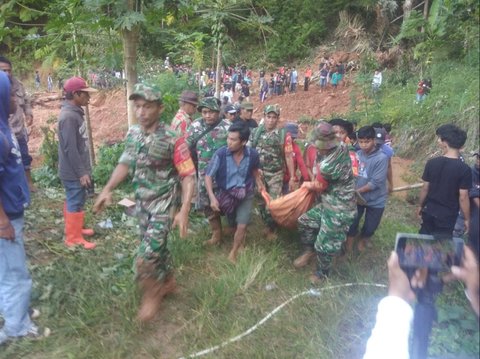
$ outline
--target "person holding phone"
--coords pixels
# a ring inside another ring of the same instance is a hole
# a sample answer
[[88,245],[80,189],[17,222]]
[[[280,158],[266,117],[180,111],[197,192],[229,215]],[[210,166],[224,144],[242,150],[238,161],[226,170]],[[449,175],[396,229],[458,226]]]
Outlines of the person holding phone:
[[[376,317],[376,322],[366,346],[366,350],[363,359],[378,359],[382,358],[399,359],[409,359],[409,339],[410,329],[413,318],[413,309],[410,304],[414,302],[416,298],[412,288],[424,288],[426,278],[417,270],[410,281],[405,273],[400,267],[397,252],[392,252],[387,262],[389,277],[388,295],[379,302]],[[453,277],[463,282],[466,287],[465,292],[475,313],[478,318],[480,311],[479,302],[480,304],[479,292],[480,284],[478,263],[475,255],[469,247],[465,246],[461,265],[451,267]]]

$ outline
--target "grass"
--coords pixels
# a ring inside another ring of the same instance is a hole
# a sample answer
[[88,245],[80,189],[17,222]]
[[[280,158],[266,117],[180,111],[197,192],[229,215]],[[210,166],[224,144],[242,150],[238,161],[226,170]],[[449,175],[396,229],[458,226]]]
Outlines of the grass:
[[[465,153],[478,149],[479,127],[478,116],[480,99],[478,89],[480,85],[479,81],[478,51],[472,51],[472,59],[458,60],[444,60],[432,63],[423,75],[404,68],[389,69],[383,72],[383,81],[381,90],[377,98],[373,99],[371,95],[371,74],[359,74],[355,80],[357,85],[355,91],[364,97],[360,100],[352,100],[351,112],[347,118],[357,119],[361,125],[370,124],[374,122],[391,123],[393,127],[394,143],[397,155],[414,159],[423,164],[434,152],[438,151],[435,141],[435,129],[443,124],[453,123],[464,129],[467,133],[467,141],[465,145]],[[415,103],[415,95],[420,76],[432,78],[433,82],[432,90],[425,100],[419,104]],[[397,81],[398,77],[405,78],[405,82]]]
[[[0,358],[177,358],[209,348],[238,335],[254,325],[276,307],[296,294],[311,288],[307,278],[312,268],[295,271],[291,264],[299,250],[295,231],[282,231],[279,240],[273,244],[264,240],[261,233],[262,225],[256,216],[248,234],[246,247],[235,266],[228,262],[227,255],[231,245],[231,238],[226,238],[221,246],[209,249],[202,244],[208,237],[207,222],[201,217],[192,215],[190,239],[181,240],[172,232],[170,246],[174,257],[179,293],[166,299],[159,319],[147,326],[141,326],[135,320],[139,297],[133,280],[132,261],[138,241],[135,228],[118,208],[111,208],[99,217],[88,216],[89,223],[97,223],[107,218],[112,218],[115,228],[108,230],[97,228],[95,239],[98,245],[94,251],[70,250],[62,245],[63,223],[61,216],[63,193],[53,189],[36,194],[26,217],[26,245],[34,284],[33,305],[42,311],[38,324],[52,328],[52,336],[41,341],[17,341],[1,349]],[[318,296],[303,295],[291,302],[253,333],[206,356],[210,358],[360,358],[374,323],[377,303],[387,293],[384,288],[365,286],[352,286],[325,290]],[[383,221],[374,239],[374,248],[368,252],[338,261],[330,278],[319,288],[354,282],[387,283],[386,261],[397,231],[416,231],[418,225],[413,215],[413,207],[393,197],[389,202]],[[440,316],[432,337],[431,354],[448,356],[461,353],[478,354],[478,325],[458,284],[445,289],[438,302]]]

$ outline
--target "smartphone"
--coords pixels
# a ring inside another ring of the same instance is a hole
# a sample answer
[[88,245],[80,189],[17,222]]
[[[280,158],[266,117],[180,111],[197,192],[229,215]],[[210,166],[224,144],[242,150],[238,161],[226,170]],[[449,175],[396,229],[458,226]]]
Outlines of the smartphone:
[[411,269],[426,268],[430,270],[440,272],[449,271],[452,265],[460,266],[463,250],[463,241],[461,238],[441,239],[435,239],[435,237],[430,235],[403,233],[397,233],[395,245],[395,250],[398,255],[400,267],[407,270]]

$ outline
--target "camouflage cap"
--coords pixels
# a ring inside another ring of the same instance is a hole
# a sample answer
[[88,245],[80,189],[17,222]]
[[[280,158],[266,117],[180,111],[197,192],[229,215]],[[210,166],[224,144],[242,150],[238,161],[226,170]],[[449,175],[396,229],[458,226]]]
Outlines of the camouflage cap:
[[135,84],[133,93],[130,95],[129,100],[135,100],[140,98],[149,101],[162,101],[162,96],[160,88],[157,85],[153,84],[139,83]]
[[197,107],[197,110],[201,112],[202,108],[207,108],[211,110],[216,112],[220,112],[220,102],[217,98],[213,97],[206,97],[201,100],[200,101]]
[[254,108],[254,106],[252,102],[242,102],[240,106],[241,109],[249,110],[253,110]]
[[272,105],[269,105],[265,106],[264,111],[265,114],[272,112],[276,113],[279,117],[280,113],[280,107],[276,104]]
[[318,149],[323,150],[327,150],[331,149],[335,147],[339,144],[334,131],[333,130],[333,126],[324,120],[320,120],[313,130],[312,132],[311,139],[313,143]]

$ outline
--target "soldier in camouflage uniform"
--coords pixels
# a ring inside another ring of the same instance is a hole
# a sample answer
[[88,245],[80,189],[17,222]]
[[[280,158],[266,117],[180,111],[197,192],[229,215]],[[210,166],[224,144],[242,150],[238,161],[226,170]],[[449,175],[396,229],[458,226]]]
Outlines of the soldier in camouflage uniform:
[[[282,128],[277,128],[280,115],[280,110],[278,105],[267,105],[264,110],[265,118],[265,122],[253,130],[250,137],[251,141],[251,147],[256,149],[260,156],[260,163],[262,170],[262,175],[265,185],[266,190],[272,199],[278,198],[282,193],[283,180],[285,171],[289,171],[290,177],[289,187],[291,191],[295,183],[292,142],[291,135]],[[271,240],[276,238],[276,224],[267,209],[263,202],[260,208],[262,218],[267,226],[266,233],[267,239]]]
[[213,97],[207,97],[200,101],[197,109],[201,113],[202,117],[194,121],[187,130],[186,139],[188,146],[198,160],[197,167],[197,188],[196,209],[203,211],[210,224],[212,231],[212,238],[206,242],[209,244],[217,244],[221,239],[222,234],[221,219],[220,214],[211,210],[209,196],[205,184],[205,175],[208,164],[216,151],[227,144],[228,129],[230,125],[226,120],[221,120],[219,116],[220,108],[219,100]]
[[[134,101],[136,115],[139,125],[132,126],[128,131],[125,142],[125,149],[109,181],[95,202],[94,213],[102,210],[104,206],[111,203],[112,192],[130,173],[133,177],[136,203],[136,212],[139,222],[141,242],[137,252],[135,264],[136,278],[143,293],[142,304],[137,318],[142,321],[148,321],[154,318],[165,295],[175,291],[176,283],[172,271],[171,257],[167,247],[167,238],[172,226],[179,225],[181,238],[186,235],[188,224],[188,215],[193,194],[195,177],[195,168],[183,136],[179,138],[177,133],[167,129],[159,120],[160,115],[164,110],[160,89],[154,85],[137,84],[129,99]],[[174,216],[178,199],[180,182],[181,183],[182,203],[180,211]]]
[[314,130],[312,136],[312,141],[317,149],[317,159],[314,165],[314,172],[315,180],[311,182],[305,182],[302,186],[319,193],[317,205],[298,219],[298,227],[302,244],[304,248],[303,254],[294,261],[294,267],[299,268],[307,265],[310,259],[314,257],[316,251],[318,259],[317,271],[312,276],[312,283],[317,281],[328,274],[333,257],[340,251],[342,244],[346,238],[346,233],[356,214],[355,189],[355,183],[348,149],[337,141],[336,137],[331,125],[321,120]]

